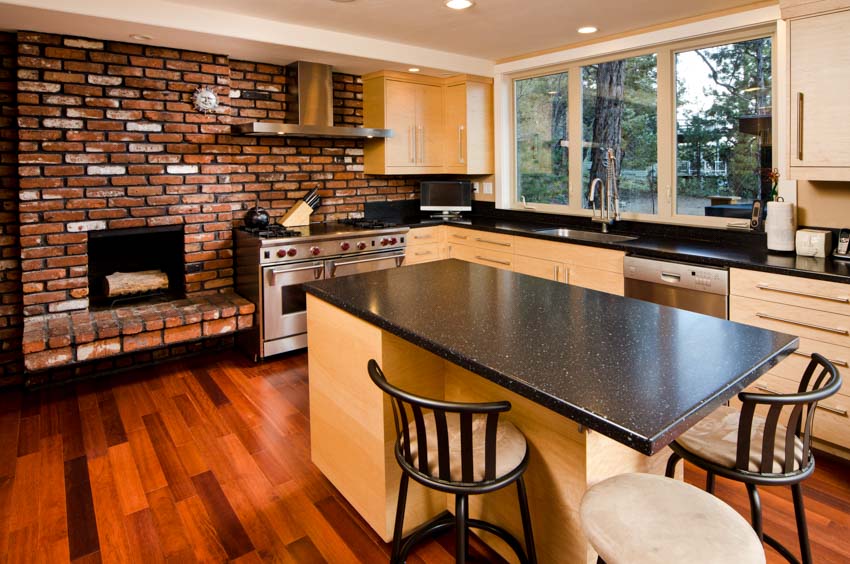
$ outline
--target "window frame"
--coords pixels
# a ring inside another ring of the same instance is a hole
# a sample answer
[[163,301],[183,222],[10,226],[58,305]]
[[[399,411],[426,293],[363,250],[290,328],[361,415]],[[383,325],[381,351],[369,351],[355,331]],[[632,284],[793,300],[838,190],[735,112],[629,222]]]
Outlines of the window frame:
[[582,67],[600,63],[655,53],[657,68],[656,103],[657,115],[658,212],[654,214],[621,211],[622,220],[722,228],[726,228],[737,221],[731,218],[676,214],[677,179],[676,172],[677,149],[675,57],[677,53],[763,38],[771,38],[771,88],[772,142],[773,146],[772,167],[777,168],[779,157],[779,123],[778,108],[779,100],[777,23],[771,22],[735,31],[726,31],[568,61],[506,74],[509,98],[506,108],[509,113],[510,157],[508,169],[509,209],[542,213],[587,217],[592,217],[592,211],[581,208],[582,194],[581,151],[569,151],[568,205],[533,203],[524,204],[519,200],[517,176],[518,170],[516,128],[516,81],[561,72],[568,72],[568,140],[584,143],[582,127]]

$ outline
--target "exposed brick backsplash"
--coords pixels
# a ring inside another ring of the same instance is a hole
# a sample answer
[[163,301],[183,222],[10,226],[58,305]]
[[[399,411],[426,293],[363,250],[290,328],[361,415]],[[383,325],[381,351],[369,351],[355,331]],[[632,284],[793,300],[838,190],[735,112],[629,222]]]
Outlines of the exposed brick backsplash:
[[[417,181],[401,177],[368,177],[363,174],[363,140],[343,139],[231,137],[230,124],[260,119],[282,121],[286,110],[284,69],[278,66],[229,60],[227,56],[37,33],[18,32],[17,106],[19,131],[20,219],[24,316],[87,308],[86,252],[87,231],[181,224],[185,225],[186,294],[228,290],[233,287],[232,228],[257,198],[277,218],[311,189],[318,188],[324,202],[311,219],[318,221],[338,219],[362,212],[365,201],[415,198]],[[359,77],[338,74],[334,76],[334,119],[337,124],[362,125],[362,85]],[[208,115],[193,110],[191,94],[201,85],[211,85],[219,95],[220,107]]]

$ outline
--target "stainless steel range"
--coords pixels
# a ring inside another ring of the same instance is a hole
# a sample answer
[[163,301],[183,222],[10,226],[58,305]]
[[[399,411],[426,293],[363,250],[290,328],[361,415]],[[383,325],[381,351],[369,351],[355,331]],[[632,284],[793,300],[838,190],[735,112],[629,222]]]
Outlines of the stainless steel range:
[[242,337],[242,345],[256,360],[307,346],[306,308],[306,296],[300,285],[306,282],[398,267],[404,263],[407,228],[370,220],[347,220],[338,223],[322,223],[288,229],[275,224],[264,230],[243,228],[235,230],[236,268],[236,284],[238,292],[255,303],[259,318],[255,329]]

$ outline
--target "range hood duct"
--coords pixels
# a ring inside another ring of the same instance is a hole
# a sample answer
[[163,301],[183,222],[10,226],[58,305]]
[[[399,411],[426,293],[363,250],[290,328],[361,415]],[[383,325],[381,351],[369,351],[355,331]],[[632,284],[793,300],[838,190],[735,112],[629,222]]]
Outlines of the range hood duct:
[[332,69],[330,65],[297,61],[285,66],[286,84],[286,108],[285,123],[259,122],[231,125],[232,135],[267,136],[336,137],[381,138],[392,137],[392,130],[356,127],[333,126],[333,88]]

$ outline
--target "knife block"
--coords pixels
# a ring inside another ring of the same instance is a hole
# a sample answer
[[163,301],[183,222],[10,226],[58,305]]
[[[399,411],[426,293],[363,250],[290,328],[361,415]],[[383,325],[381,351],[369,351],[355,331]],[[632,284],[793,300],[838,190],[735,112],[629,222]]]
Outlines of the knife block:
[[300,199],[295,205],[291,207],[287,213],[283,217],[279,222],[285,227],[291,227],[308,225],[310,216],[313,212],[313,210],[307,203]]

